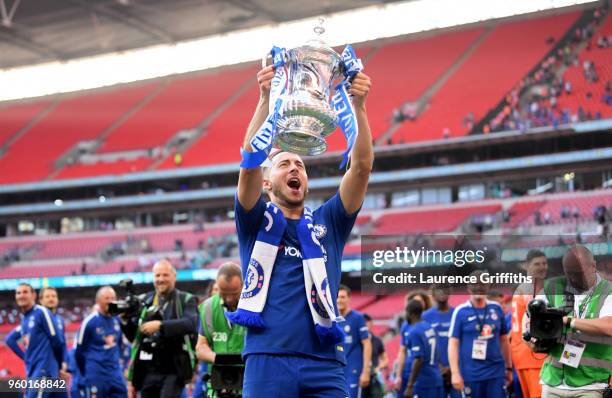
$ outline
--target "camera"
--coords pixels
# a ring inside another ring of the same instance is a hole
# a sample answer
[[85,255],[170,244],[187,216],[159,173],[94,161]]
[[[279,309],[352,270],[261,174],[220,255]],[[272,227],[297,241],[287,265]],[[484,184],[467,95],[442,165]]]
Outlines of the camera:
[[563,318],[567,313],[562,309],[549,307],[546,302],[540,299],[534,299],[527,304],[527,312],[530,319],[530,330],[523,333],[523,340],[530,341],[532,337],[537,340],[535,343],[535,352],[547,353],[555,346],[562,337],[563,325]]
[[[141,344],[142,350],[150,353],[158,349],[161,345],[162,341],[160,332],[157,332],[149,336],[145,335],[142,340]],[[163,312],[161,308],[156,305],[147,308],[145,315],[143,319],[143,323],[156,320],[163,321]]]
[[206,374],[202,377],[204,382],[210,381],[212,389],[218,398],[242,398],[241,390],[243,386],[244,368],[244,363],[240,354],[218,353],[215,359],[212,370],[212,374]]
[[133,287],[133,280],[129,278],[125,278],[119,282],[119,286],[123,287],[126,291],[126,295],[125,299],[121,300],[117,300],[110,303],[108,310],[110,314],[114,316],[119,315],[123,315],[126,317],[138,316],[138,312],[139,312],[142,304],[140,299],[135,293]]

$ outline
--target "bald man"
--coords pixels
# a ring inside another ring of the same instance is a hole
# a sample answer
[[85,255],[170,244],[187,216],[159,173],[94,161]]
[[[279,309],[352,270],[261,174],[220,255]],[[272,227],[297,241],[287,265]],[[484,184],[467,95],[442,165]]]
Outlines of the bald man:
[[127,390],[120,362],[120,357],[122,349],[122,335],[119,319],[108,312],[109,303],[116,300],[116,294],[112,287],[104,286],[97,290],[95,301],[97,305],[97,310],[84,319],[78,335],[75,350],[75,358],[81,377],[81,382],[85,389],[84,396],[102,398],[118,398],[127,396]]
[[549,279],[544,282],[544,295],[537,296],[553,307],[566,309],[568,315],[564,317],[564,339],[551,350],[542,368],[540,378],[543,385],[542,398],[573,397],[590,398],[601,397],[612,374],[612,299],[610,295],[612,291],[612,284],[597,273],[595,257],[585,246],[577,245],[570,248],[564,256],[562,261],[564,276]]
[[157,261],[153,268],[154,290],[142,296],[142,308],[138,316],[124,320],[122,327],[129,341],[133,341],[132,358],[128,373],[130,396],[139,390],[141,398],[158,397],[167,398],[179,396],[185,384],[190,382],[196,362],[194,347],[197,334],[197,299],[192,294],[176,289],[176,270],[168,259]]

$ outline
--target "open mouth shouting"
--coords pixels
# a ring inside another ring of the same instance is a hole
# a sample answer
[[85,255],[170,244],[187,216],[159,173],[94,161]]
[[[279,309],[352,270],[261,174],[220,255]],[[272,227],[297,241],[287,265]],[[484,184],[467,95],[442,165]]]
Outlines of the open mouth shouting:
[[297,177],[292,177],[288,180],[287,185],[293,194],[298,194],[300,193],[301,183],[300,179]]

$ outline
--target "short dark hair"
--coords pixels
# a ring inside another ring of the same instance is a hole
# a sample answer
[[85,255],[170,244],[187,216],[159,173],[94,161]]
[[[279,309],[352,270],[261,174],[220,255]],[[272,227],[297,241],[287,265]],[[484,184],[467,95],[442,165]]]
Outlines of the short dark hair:
[[419,316],[421,316],[422,313],[424,308],[423,309],[423,304],[420,300],[412,299],[410,300],[409,300],[406,306],[406,313],[407,317],[408,317],[413,314]]
[[351,294],[351,289],[347,286],[343,284],[340,284],[338,291],[344,290],[350,298]]
[[223,277],[227,283],[235,277],[239,277],[242,281],[242,271],[240,267],[236,263],[232,262],[225,262],[219,267],[217,275],[217,279]]
[[19,282],[18,287],[23,286],[25,286],[29,288],[31,292],[32,293],[36,293],[34,288],[30,284],[23,282],[24,283],[20,283]]
[[363,316],[366,322],[372,321],[372,317],[369,314],[365,313],[364,312]]
[[526,260],[527,262],[531,262],[533,259],[541,257],[546,257],[545,253],[540,250],[536,249],[532,249],[527,253]]
[[495,298],[504,297],[504,295],[501,291],[495,290],[491,290],[487,295],[488,298],[491,299]]

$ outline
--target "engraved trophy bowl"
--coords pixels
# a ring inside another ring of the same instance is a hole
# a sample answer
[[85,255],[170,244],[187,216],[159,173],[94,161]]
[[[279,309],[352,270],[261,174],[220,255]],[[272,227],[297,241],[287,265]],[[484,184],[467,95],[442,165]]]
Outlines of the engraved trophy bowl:
[[332,48],[319,39],[312,39],[302,46],[288,50],[288,60],[286,64],[288,78],[283,115],[277,121],[277,133],[275,139],[275,144],[283,150],[298,154],[311,156],[320,154],[326,151],[327,145],[325,138],[333,132],[338,125],[338,118],[329,101],[331,88],[335,80],[342,75],[342,67],[341,56]]

